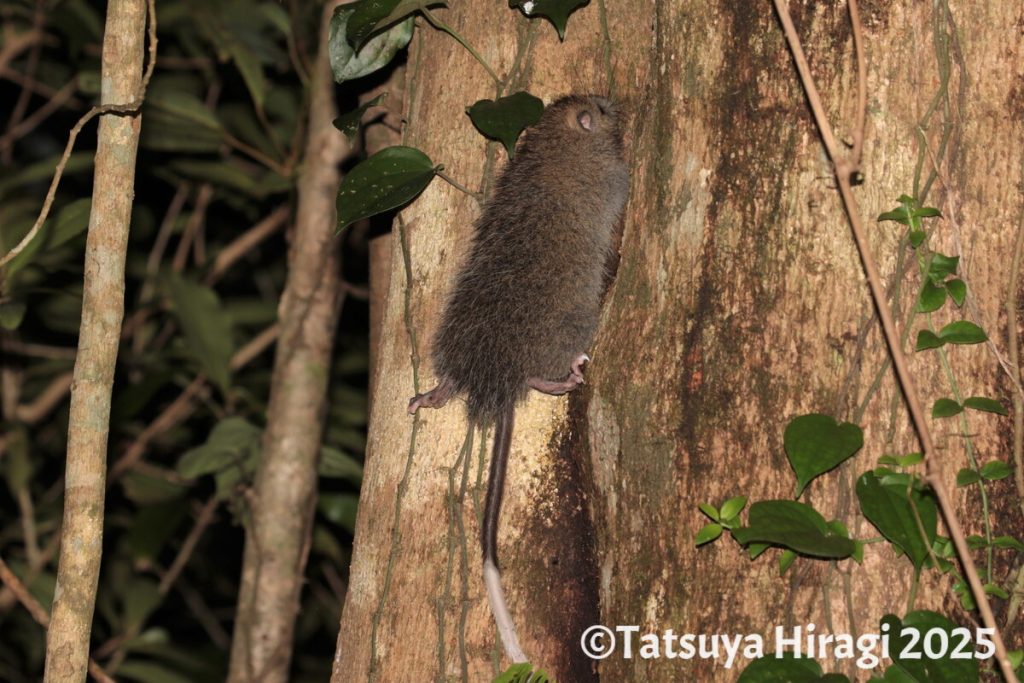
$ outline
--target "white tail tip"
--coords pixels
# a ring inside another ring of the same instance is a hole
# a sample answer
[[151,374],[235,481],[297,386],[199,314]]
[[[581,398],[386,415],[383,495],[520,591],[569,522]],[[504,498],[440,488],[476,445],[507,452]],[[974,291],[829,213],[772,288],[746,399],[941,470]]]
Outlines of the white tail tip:
[[509,612],[501,583],[500,574],[494,563],[489,559],[485,559],[483,566],[484,581],[490,605],[506,655],[514,663],[524,663],[528,661],[519,644],[516,630]]

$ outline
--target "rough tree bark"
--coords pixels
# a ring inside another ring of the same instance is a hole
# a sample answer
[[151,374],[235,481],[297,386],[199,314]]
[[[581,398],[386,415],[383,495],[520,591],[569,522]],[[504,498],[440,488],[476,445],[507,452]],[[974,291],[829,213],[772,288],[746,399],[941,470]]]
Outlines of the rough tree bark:
[[[44,680],[48,683],[83,681],[86,675],[92,622],[101,560],[107,446],[112,388],[124,309],[125,259],[134,192],[135,164],[142,116],[106,114],[99,121],[91,210],[85,253],[82,316],[71,393],[63,517],[58,572],[47,644]],[[142,78],[147,7],[145,0],[115,0],[108,4],[102,51],[101,104],[129,104],[138,97]]]
[[[612,92],[632,113],[626,138],[634,177],[616,277],[609,291],[585,390],[561,399],[533,395],[518,414],[502,524],[503,575],[525,651],[561,681],[734,681],[721,662],[623,659],[620,652],[597,664],[580,653],[579,633],[590,624],[637,624],[643,632],[771,634],[774,626],[815,623],[835,633],[876,632],[881,615],[904,612],[913,568],[883,545],[868,546],[864,564],[800,561],[781,579],[774,554],[753,562],[730,540],[696,550],[692,539],[705,521],[695,506],[745,493],[753,500],[792,497],[794,478],[781,443],[786,421],[799,414],[821,411],[863,426],[866,447],[837,471],[811,484],[808,500],[828,517],[843,520],[858,538],[878,535],[858,513],[853,482],[882,455],[919,449],[892,375],[859,260],[788,50],[769,3],[701,2],[597,3],[574,13],[561,45],[549,26],[489,7],[462,5],[444,17],[508,79],[506,93],[525,88],[547,100],[568,92]],[[477,438],[468,457],[459,454],[467,431],[459,404],[411,418],[404,413],[407,397],[435,383],[425,352],[479,206],[447,185],[436,183],[398,219],[349,591],[341,626],[333,681],[483,680],[503,667],[481,582],[477,541],[486,454]],[[876,254],[896,304],[899,325],[912,332],[925,324],[911,315],[919,276],[897,226],[872,220],[901,194],[917,194],[944,211],[930,244],[942,253],[958,255],[972,298],[962,315],[983,325],[995,344],[947,349],[957,383],[967,394],[1009,397],[1014,389],[995,354],[1006,357],[1006,326],[1020,326],[1020,291],[1008,292],[1012,246],[1020,224],[1024,53],[1018,48],[1023,9],[1012,6],[880,3],[865,6],[869,109],[863,184],[857,190]],[[495,93],[484,72],[449,37],[421,28],[410,53],[406,143],[420,147],[464,184],[487,190],[504,156],[481,139],[462,112],[465,106]],[[838,135],[850,134],[856,75],[845,3],[792,4],[796,22]],[[968,463],[959,425],[936,422],[949,488],[956,491],[967,533],[980,533],[981,513],[975,489],[953,489],[952,476]],[[979,461],[1010,458],[1012,428],[999,416],[973,413],[967,426]],[[995,534],[1021,533],[1020,493],[1009,478],[988,487]],[[926,403],[951,392],[936,354],[912,354],[911,368]],[[966,620],[944,584],[926,580],[915,603]],[[993,566],[996,581],[1013,580],[1007,554]],[[822,664],[854,675],[850,665]],[[1009,297],[1016,317],[1003,315]],[[955,315],[944,308],[938,326]],[[1011,649],[1021,633],[1006,633]]]
[[333,87],[327,56],[327,29],[336,2],[329,2],[324,10],[320,43],[312,83],[307,145],[302,175],[299,181],[295,231],[289,255],[289,275],[279,308],[281,331],[278,341],[261,460],[252,497],[228,680],[235,683],[288,681],[292,642],[309,545],[317,492],[317,466],[324,424],[331,357],[342,294],[335,233],[335,198],[340,180],[339,164],[349,152],[348,140],[330,124],[336,115]]

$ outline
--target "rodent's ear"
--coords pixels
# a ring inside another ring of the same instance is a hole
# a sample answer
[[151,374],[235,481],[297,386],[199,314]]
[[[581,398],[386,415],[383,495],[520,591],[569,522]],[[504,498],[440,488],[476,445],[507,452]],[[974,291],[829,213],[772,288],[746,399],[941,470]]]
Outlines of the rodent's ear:
[[589,111],[585,110],[578,114],[577,119],[578,122],[581,127],[589,132],[593,132],[593,119],[592,115]]

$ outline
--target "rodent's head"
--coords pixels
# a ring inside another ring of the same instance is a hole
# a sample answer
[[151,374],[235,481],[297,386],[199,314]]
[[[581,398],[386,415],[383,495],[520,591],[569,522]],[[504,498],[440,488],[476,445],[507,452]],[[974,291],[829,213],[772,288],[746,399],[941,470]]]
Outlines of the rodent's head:
[[621,139],[618,110],[610,99],[595,95],[571,95],[555,101],[545,110],[545,118],[551,118],[573,133],[583,136],[596,136],[613,140],[618,143]]

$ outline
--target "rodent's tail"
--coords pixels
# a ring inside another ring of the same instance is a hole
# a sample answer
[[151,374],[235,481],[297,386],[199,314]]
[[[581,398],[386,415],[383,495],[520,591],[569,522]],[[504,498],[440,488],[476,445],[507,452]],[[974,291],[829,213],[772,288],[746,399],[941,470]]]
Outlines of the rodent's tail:
[[508,609],[501,583],[497,557],[497,534],[506,472],[514,423],[514,403],[510,402],[499,414],[495,422],[495,432],[481,536],[484,580],[489,601],[506,654],[513,662],[519,663],[528,661],[519,644],[514,624]]
[[481,534],[481,539],[484,561],[489,560],[497,567],[499,566],[497,558],[497,535],[506,473],[514,424],[514,404],[509,404],[495,419],[495,430]]

